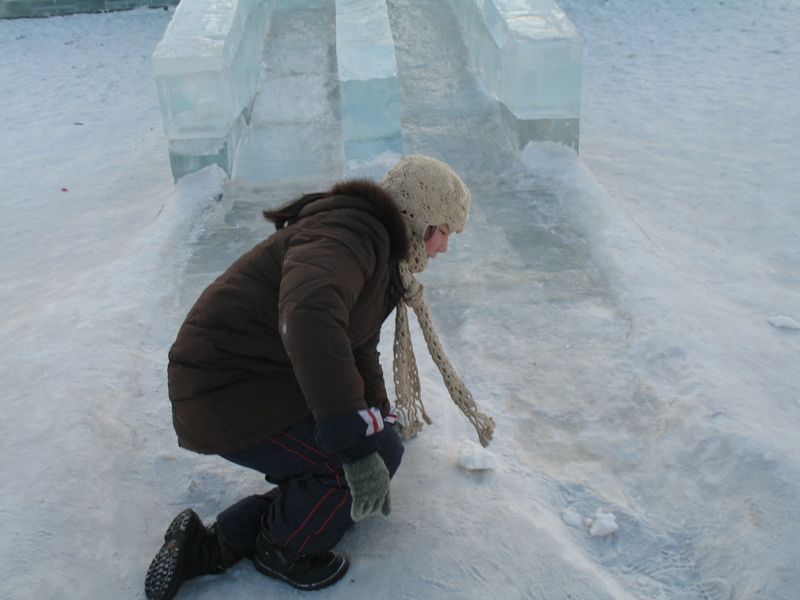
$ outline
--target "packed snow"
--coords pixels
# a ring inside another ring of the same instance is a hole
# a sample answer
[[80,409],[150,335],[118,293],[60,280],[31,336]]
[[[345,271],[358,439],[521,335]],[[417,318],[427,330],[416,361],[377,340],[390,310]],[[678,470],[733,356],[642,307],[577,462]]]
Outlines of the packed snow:
[[[469,71],[447,1],[387,1],[396,46],[406,152],[429,153],[452,163],[474,192],[471,222],[422,276],[442,342],[479,404],[498,424],[489,449],[477,447],[474,430],[449,399],[419,333],[415,338],[425,404],[434,422],[406,444],[405,460],[392,484],[392,515],[359,522],[339,545],[353,563],[347,577],[315,598],[795,599],[800,589],[800,436],[800,101],[800,5],[794,0],[663,1],[562,0],[558,3],[585,37],[580,155],[558,144],[529,144],[519,157],[500,132],[496,111]],[[213,456],[200,456],[177,448],[166,389],[166,353],[187,310],[203,287],[241,252],[270,232],[258,210],[328,184],[329,172],[292,181],[230,181],[214,166],[172,183],[150,59],[173,11],[140,9],[128,12],[0,22],[0,182],[0,265],[0,379],[3,383],[0,488],[0,595],[5,598],[144,598],[143,577],[171,517],[190,505],[210,522],[227,504],[267,488],[262,477]],[[222,575],[187,582],[177,598],[294,598],[302,593],[264,577],[243,561]],[[397,157],[382,156],[350,166],[350,173],[380,176]]]

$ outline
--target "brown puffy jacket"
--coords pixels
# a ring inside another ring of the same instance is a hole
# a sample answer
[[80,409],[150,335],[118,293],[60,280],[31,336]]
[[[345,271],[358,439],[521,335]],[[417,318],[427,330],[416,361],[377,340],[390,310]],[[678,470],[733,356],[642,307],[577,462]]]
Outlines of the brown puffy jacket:
[[376,184],[362,180],[340,183],[323,197],[307,204],[289,224],[242,256],[202,293],[183,324],[169,354],[169,393],[173,408],[173,421],[181,446],[202,453],[227,454],[250,447],[311,415],[318,420],[377,406],[385,416],[389,407],[377,346],[381,327],[403,293],[396,262],[409,252],[403,219],[391,197]]

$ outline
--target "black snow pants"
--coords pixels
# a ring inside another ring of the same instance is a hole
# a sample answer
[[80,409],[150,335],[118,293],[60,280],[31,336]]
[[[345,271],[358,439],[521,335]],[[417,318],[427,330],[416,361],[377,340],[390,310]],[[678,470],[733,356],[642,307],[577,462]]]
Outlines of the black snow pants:
[[[309,555],[331,550],[340,540],[347,529],[354,523],[350,516],[352,498],[344,476],[341,459],[336,455],[329,455],[317,442],[314,419],[308,418],[263,442],[243,451],[223,456],[227,460],[262,473],[267,481],[277,486],[264,494],[246,497],[218,514],[218,525],[234,548],[245,557],[252,558],[263,515],[267,513],[267,524],[271,532],[287,547]],[[387,424],[383,430],[375,435],[380,447],[379,451],[392,477],[399,466],[404,449],[393,426]]]

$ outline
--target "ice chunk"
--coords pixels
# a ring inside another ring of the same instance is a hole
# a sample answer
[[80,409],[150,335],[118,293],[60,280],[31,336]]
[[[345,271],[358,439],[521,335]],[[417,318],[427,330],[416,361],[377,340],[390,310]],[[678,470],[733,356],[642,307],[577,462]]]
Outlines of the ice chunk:
[[578,528],[582,527],[583,523],[583,519],[581,515],[570,509],[565,509],[562,513],[562,521],[566,524],[572,527]]
[[779,316],[772,317],[768,320],[770,324],[778,328],[796,329],[800,329],[800,323],[788,316],[781,315]]
[[498,467],[497,461],[493,455],[479,444],[470,440],[465,440],[459,448],[458,457],[458,464],[462,467],[468,470],[492,470]]
[[602,537],[616,533],[619,528],[614,514],[605,512],[601,509],[598,509],[593,516],[589,518],[590,526],[589,532],[591,536],[598,537]]

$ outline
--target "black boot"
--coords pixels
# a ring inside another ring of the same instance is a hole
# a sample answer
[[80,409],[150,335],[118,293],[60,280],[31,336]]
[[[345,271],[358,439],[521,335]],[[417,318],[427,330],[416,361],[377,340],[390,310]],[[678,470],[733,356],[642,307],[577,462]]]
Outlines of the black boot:
[[164,536],[165,542],[151,563],[146,576],[145,585],[146,596],[150,600],[170,600],[175,597],[181,585],[187,580],[200,575],[221,573],[241,557],[227,542],[217,524],[207,529],[198,515],[191,509],[186,509],[173,519]]
[[338,581],[347,571],[349,564],[346,559],[332,552],[326,552],[319,554],[302,554],[281,545],[277,538],[266,527],[266,514],[262,519],[262,527],[256,541],[256,549],[253,559],[255,568],[263,574],[286,582],[296,588],[303,590],[317,590],[328,586]]

